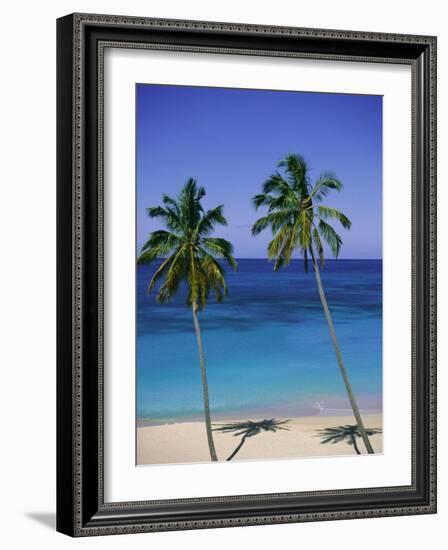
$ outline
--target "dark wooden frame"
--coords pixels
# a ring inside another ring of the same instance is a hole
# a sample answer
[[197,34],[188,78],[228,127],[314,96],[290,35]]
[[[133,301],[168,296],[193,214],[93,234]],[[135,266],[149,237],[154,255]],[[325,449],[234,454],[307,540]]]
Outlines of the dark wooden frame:
[[[84,14],[73,14],[57,21],[57,139],[58,318],[57,423],[57,530],[72,536],[82,536],[179,529],[190,529],[274,523],[432,513],[436,510],[436,210],[436,38],[432,37],[190,21],[167,20]],[[102,472],[102,384],[103,380],[102,347],[102,230],[102,57],[105,46],[209,52],[407,64],[412,66],[412,167],[413,209],[412,308],[413,312],[412,395],[412,485],[403,487],[256,495],[110,504],[104,502]]]

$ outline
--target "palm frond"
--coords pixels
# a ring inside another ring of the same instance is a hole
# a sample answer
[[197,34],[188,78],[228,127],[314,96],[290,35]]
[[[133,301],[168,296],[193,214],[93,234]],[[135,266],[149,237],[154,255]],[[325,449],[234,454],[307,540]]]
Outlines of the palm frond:
[[318,215],[325,220],[334,219],[340,222],[342,226],[346,229],[350,229],[352,224],[348,217],[341,212],[335,208],[330,207],[321,205],[320,204],[317,208]]
[[223,214],[223,205],[220,205],[204,213],[199,222],[196,231],[196,235],[203,237],[209,235],[213,230],[216,224],[217,225],[227,226],[227,221]]
[[320,219],[317,226],[320,234],[329,246],[334,256],[338,257],[342,243],[342,239],[341,238],[332,227],[321,219]]
[[315,199],[318,203],[325,198],[332,189],[339,191],[342,189],[343,185],[341,181],[336,177],[334,173],[330,172],[323,172],[317,181],[309,196],[310,199]]
[[308,250],[310,246],[311,242],[311,228],[312,224],[310,214],[310,212],[306,210],[301,210],[298,216],[296,225],[298,242],[300,243],[302,250]]
[[280,173],[276,172],[267,179],[262,186],[262,190],[265,195],[272,193],[281,194],[288,194],[294,192],[289,184],[283,177]]
[[[169,257],[163,261],[153,275],[148,286],[148,293],[150,293],[154,288],[159,280],[163,277],[165,278],[164,283],[159,290],[156,300],[159,302],[163,302],[172,298],[177,290],[182,279],[182,256],[184,255],[186,246],[182,245]],[[175,289],[172,293],[169,289]]]
[[171,300],[177,292],[184,277],[185,266],[184,265],[184,259],[181,255],[173,260],[165,274],[164,282],[160,287],[156,299],[157,303],[164,303]]
[[161,196],[163,205],[148,208],[148,215],[153,218],[159,218],[169,230],[161,229],[151,233],[138,258],[138,263],[150,263],[159,258],[164,258],[149,281],[148,292],[152,291],[157,284],[161,282],[156,299],[159,303],[169,301],[177,292],[183,280],[188,288],[187,304],[203,308],[207,301],[209,294],[213,292],[217,300],[221,301],[227,292],[224,270],[216,258],[221,258],[226,261],[236,270],[237,265],[233,255],[233,247],[227,240],[210,236],[216,224],[227,225],[222,204],[205,212],[201,202],[206,190],[197,184],[196,180],[191,178],[186,181],[176,199],[166,195]]
[[296,192],[297,192],[303,197],[307,195],[309,183],[308,174],[309,169],[306,161],[301,155],[295,154],[288,154],[278,163],[278,167],[284,168],[290,184]]
[[168,231],[162,230],[158,230],[151,233],[148,240],[142,247],[141,252],[144,252],[150,249],[156,249],[160,251],[160,255],[162,256],[166,254],[175,247],[179,245],[181,239],[178,235]]
[[147,208],[147,213],[150,218],[157,218],[161,219],[165,226],[172,231],[177,231],[181,229],[181,220],[179,215],[170,207],[166,207],[156,206]]
[[228,241],[226,239],[213,237],[206,237],[201,243],[202,247],[203,247],[210,253],[215,256],[219,258],[225,259],[230,266],[235,270],[237,270],[237,263],[233,255],[233,245]]
[[321,265],[324,266],[324,253],[323,240],[328,244],[334,256],[338,257],[343,240],[327,221],[336,220],[346,229],[350,229],[351,223],[348,217],[337,209],[319,204],[331,190],[341,191],[342,182],[331,172],[323,172],[313,188],[310,183],[308,166],[302,155],[288,154],[279,162],[278,167],[283,173],[277,172],[270,176],[262,186],[262,193],[254,196],[252,200],[256,208],[263,206],[267,207],[267,214],[256,221],[252,227],[252,235],[254,236],[269,228],[275,237],[268,243],[268,259],[275,259],[274,270],[278,270],[289,263],[295,250],[302,251],[305,271],[307,271],[309,254],[313,255],[315,249]]
[[161,254],[158,248],[152,248],[140,253],[137,258],[137,264],[140,265],[149,264],[162,257],[163,257],[163,254]]
[[291,223],[293,216],[290,210],[279,210],[269,213],[268,215],[258,219],[252,226],[252,235],[256,235],[268,227],[269,227],[274,235],[282,226],[286,224]]
[[179,207],[181,214],[181,222],[184,228],[195,228],[199,222],[203,209],[201,202],[201,200],[205,195],[205,188],[198,186],[196,180],[192,178],[189,178],[182,189],[178,199]]
[[263,205],[269,206],[274,197],[273,198],[270,194],[260,193],[262,194],[258,194],[253,197],[252,198],[252,202],[256,209]]
[[148,294],[153,290],[157,283],[167,272],[174,259],[174,256],[170,256],[169,258],[165,259],[157,269],[153,275],[149,283],[147,290]]
[[188,291],[187,304],[197,304],[200,310],[204,307],[207,301],[210,287],[199,265],[197,253],[192,249],[190,249],[188,255],[188,265],[186,278],[188,285]]
[[[282,255],[284,265],[288,265],[292,257],[293,252],[297,248],[297,244],[300,244],[302,250],[306,251],[308,247],[302,244],[301,239],[302,231],[305,231],[307,224],[305,223],[301,219],[302,216],[299,214],[291,228],[288,240],[286,242],[284,247],[281,252],[281,257]],[[308,217],[308,213],[302,211],[305,216]]]
[[227,286],[226,284],[224,270],[215,258],[203,251],[201,251],[199,266],[209,287],[214,293],[218,303],[222,301],[223,297],[227,295]]
[[324,267],[325,260],[324,255],[324,251],[322,242],[319,233],[318,229],[315,227],[313,227],[312,238],[314,245],[315,245],[319,260],[320,260],[321,267]]
[[292,225],[285,225],[279,229],[274,237],[268,245],[268,258],[272,260],[281,255],[282,251],[287,243],[292,241],[291,240]]
[[297,210],[300,206],[300,197],[294,193],[283,193],[275,197],[271,197],[270,205],[268,205],[268,212],[272,212],[278,210]]
[[180,214],[179,210],[179,206],[175,199],[166,194],[162,194],[162,201],[164,205],[172,208],[178,216]]

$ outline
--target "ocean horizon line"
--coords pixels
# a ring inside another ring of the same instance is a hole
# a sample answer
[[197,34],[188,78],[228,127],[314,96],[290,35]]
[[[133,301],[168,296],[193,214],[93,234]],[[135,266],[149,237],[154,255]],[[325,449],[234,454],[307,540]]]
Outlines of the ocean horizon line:
[[[331,262],[352,261],[383,261],[383,258],[325,258],[325,262]],[[235,256],[235,260],[248,260],[261,261],[265,261],[271,263],[274,261],[264,257],[249,257]],[[302,262],[305,260],[302,258],[294,258],[289,261],[292,262]],[[160,257],[159,260],[165,259],[165,257]]]

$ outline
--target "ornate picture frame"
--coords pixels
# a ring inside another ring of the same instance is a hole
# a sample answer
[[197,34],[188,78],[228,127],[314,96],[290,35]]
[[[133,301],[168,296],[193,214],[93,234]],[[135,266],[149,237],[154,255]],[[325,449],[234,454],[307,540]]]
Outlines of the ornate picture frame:
[[[57,20],[57,141],[58,316],[57,385],[57,530],[71,536],[83,536],[343,519],[436,513],[436,37],[193,21],[169,20],[103,15],[73,14]],[[410,485],[331,490],[155,500],[149,487],[146,501],[104,502],[104,388],[103,335],[104,313],[103,265],[104,213],[103,163],[104,52],[107,47],[230,54],[410,65],[412,74],[412,206],[412,348],[412,481]]]

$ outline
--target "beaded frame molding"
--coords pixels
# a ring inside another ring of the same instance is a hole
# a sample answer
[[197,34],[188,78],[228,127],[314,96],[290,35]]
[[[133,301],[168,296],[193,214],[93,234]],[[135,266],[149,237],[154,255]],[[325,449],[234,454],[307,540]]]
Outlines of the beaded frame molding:
[[[436,37],[284,27],[87,14],[73,14],[57,20],[57,205],[58,251],[57,450],[57,530],[70,536],[84,536],[185,529],[193,529],[432,513],[436,512]],[[148,488],[148,501],[111,503],[104,502],[103,477],[103,70],[104,49],[110,47],[300,58],[365,62],[409,64],[412,72],[412,282],[412,485],[375,488],[153,501]]]

